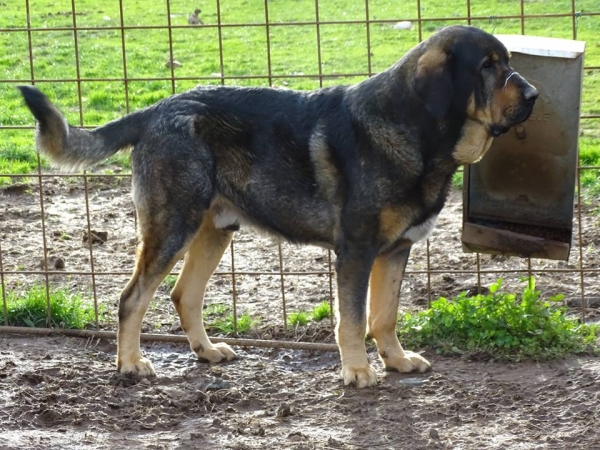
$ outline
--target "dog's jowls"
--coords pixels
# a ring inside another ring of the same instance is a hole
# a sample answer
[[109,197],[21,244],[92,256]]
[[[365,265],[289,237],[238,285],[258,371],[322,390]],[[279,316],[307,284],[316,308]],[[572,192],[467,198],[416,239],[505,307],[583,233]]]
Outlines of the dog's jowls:
[[341,357],[343,381],[362,387],[376,384],[376,375],[368,360],[364,340],[367,333],[375,339],[384,368],[401,372],[426,371],[431,365],[420,355],[402,349],[394,330],[402,278],[412,244],[429,236],[446,198],[452,175],[460,164],[474,163],[484,156],[495,137],[528,118],[539,93],[509,65],[509,53],[496,38],[476,28],[457,26],[443,29],[411,50],[391,68],[358,84],[303,92],[265,88],[197,87],[91,131],[70,127],[49,100],[34,87],[19,87],[37,122],[37,148],[63,169],[82,169],[131,146],[133,196],[138,218],[139,249],[134,274],[120,297],[117,367],[121,372],[154,375],[152,363],[141,356],[140,341],[141,322],[156,288],[178,259],[184,258],[183,269],[171,295],[191,347],[200,359],[216,362],[233,359],[236,355],[228,345],[210,343],[202,322],[203,300],[206,284],[238,226],[252,226],[297,243],[311,243],[335,249],[338,292],[336,335]]

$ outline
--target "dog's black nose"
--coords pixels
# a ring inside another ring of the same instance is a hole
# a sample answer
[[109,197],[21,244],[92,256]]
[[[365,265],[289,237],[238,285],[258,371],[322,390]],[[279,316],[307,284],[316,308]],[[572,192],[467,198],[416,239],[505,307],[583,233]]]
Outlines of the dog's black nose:
[[536,88],[530,85],[529,85],[524,89],[523,94],[525,99],[528,103],[532,103],[533,104],[539,96],[539,93]]

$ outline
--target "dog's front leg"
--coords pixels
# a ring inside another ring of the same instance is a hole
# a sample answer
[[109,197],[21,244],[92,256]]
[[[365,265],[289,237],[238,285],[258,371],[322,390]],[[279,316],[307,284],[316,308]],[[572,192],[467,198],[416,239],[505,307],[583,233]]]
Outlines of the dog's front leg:
[[365,344],[366,324],[366,298],[368,287],[369,275],[374,257],[374,250],[369,246],[353,244],[346,244],[336,250],[337,256],[336,266],[338,293],[336,312],[337,316],[336,337],[340,353],[342,366],[341,375],[345,385],[353,383],[360,388],[375,385],[377,381],[375,372],[368,361]]
[[430,363],[419,354],[403,349],[398,339],[396,332],[397,317],[400,291],[404,274],[410,251],[410,247],[402,250],[379,256],[374,261],[370,277],[368,308],[368,325],[369,335],[375,339],[380,357],[386,369],[403,373],[412,371],[423,372],[430,369]]

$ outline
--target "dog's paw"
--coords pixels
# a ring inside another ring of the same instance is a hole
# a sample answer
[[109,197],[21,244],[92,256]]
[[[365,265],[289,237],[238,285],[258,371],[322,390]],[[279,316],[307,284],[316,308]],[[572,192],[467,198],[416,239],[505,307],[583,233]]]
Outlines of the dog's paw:
[[156,373],[150,360],[142,357],[135,361],[128,361],[126,362],[122,360],[118,361],[117,366],[120,373],[131,373],[141,377],[148,377],[155,376]]
[[396,357],[390,356],[383,359],[386,370],[395,371],[402,373],[417,372],[421,373],[431,369],[431,364],[419,354],[411,351],[404,351],[404,354]]
[[199,359],[208,361],[212,363],[216,363],[226,361],[230,361],[238,357],[237,355],[230,346],[224,343],[211,344],[211,347],[200,345],[196,345],[193,349]]
[[341,375],[345,385],[354,384],[359,388],[373,386],[377,384],[377,379],[375,370],[371,367],[370,363],[364,366],[343,366],[342,368]]

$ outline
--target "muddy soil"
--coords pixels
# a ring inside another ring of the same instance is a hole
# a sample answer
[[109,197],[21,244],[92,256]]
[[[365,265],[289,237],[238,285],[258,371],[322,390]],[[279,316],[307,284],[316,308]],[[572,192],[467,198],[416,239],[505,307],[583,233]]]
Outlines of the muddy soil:
[[[114,329],[116,322],[116,304],[134,266],[135,250],[135,215],[130,192],[130,177],[94,177],[88,179],[90,229],[107,236],[106,241],[94,239],[92,247],[94,279],[89,275],[75,275],[68,272],[92,272],[89,243],[86,238],[88,226],[84,185],[81,178],[44,178],[42,189],[46,236],[50,270],[54,269],[55,260],[61,263],[49,276],[50,285],[57,287],[65,286],[72,291],[79,291],[91,301],[95,296],[99,302],[108,306],[100,322],[101,328]],[[234,289],[231,271],[235,267],[235,291],[237,311],[259,317],[263,326],[283,325],[282,300],[282,278],[287,311],[310,310],[318,303],[335,295],[335,283],[331,283],[329,262],[335,258],[325,250],[315,247],[302,247],[281,243],[282,266],[279,259],[279,243],[270,237],[258,235],[249,229],[243,229],[235,235],[234,252],[227,250],[208,288],[206,303],[222,303],[231,307]],[[414,246],[403,286],[401,307],[408,310],[422,308],[430,298],[448,297],[476,287],[478,279],[476,273],[458,273],[454,271],[475,271],[477,267],[476,255],[463,252],[460,240],[462,223],[462,192],[453,190],[431,239],[429,255],[426,242]],[[0,190],[0,235],[3,267],[8,271],[39,271],[43,269],[44,252],[39,187],[35,182]],[[579,266],[578,228],[576,228],[569,262],[532,260],[531,268],[537,279],[537,284],[547,296],[564,294],[569,304],[577,304],[581,297]],[[521,277],[527,275],[528,265],[526,259],[480,255],[481,284],[485,286],[502,277],[507,288],[519,290],[524,286]],[[583,265],[587,268],[600,268],[600,218],[598,214],[600,199],[588,199],[582,207]],[[168,331],[177,329],[177,319],[169,298],[169,285],[159,287],[144,324],[144,331]],[[5,275],[7,290],[23,291],[33,282],[45,282],[45,275]],[[588,299],[600,304],[600,272],[588,272],[584,278],[585,294]],[[539,269],[570,269],[574,272],[535,273]],[[428,268],[439,271],[428,277],[424,272]],[[599,313],[597,309],[590,309],[589,314],[592,318]],[[521,273],[507,273],[511,270],[521,270]]]
[[[364,390],[343,387],[338,379],[339,359],[338,354],[278,350],[238,349],[241,359],[221,366],[198,363],[185,345],[144,345],[145,352],[154,362],[159,377],[143,381],[121,376],[114,371],[114,343],[57,337],[33,338],[0,335],[0,449],[110,449],[133,448],[166,449],[418,449],[422,448],[495,449],[600,448],[600,360],[583,356],[556,362],[509,364],[425,355],[434,362],[434,372],[422,375],[385,374],[372,352],[381,380],[376,388]],[[106,241],[93,239],[93,260],[96,277],[68,273],[92,270],[89,245],[83,238],[88,228],[84,190],[80,179],[45,178],[42,188],[48,257],[52,270],[48,278],[52,287],[66,287],[108,306],[100,321],[101,329],[115,329],[116,301],[134,265],[135,219],[128,178],[90,178],[89,183],[90,227],[106,235]],[[328,252],[314,247],[281,246],[283,263],[280,267],[278,242],[244,229],[235,237],[234,252],[227,251],[209,287],[207,302],[231,305],[234,288],[230,271],[236,266],[235,289],[238,311],[261,317],[261,325],[251,337],[274,337],[282,334],[282,275],[287,311],[307,310],[333,294]],[[415,245],[402,294],[402,309],[422,309],[429,297],[450,296],[477,285],[477,275],[452,272],[476,270],[476,255],[461,252],[460,237],[462,211],[461,192],[454,191],[433,235],[428,255],[426,244]],[[35,183],[0,191],[0,236],[4,271],[41,271],[44,254],[39,188]],[[583,206],[583,266],[600,268],[600,223],[597,199]],[[526,260],[481,255],[481,269],[495,272],[481,275],[483,286],[502,276],[510,289],[522,286],[519,278],[526,273],[508,274],[506,270],[528,270]],[[162,285],[144,323],[144,331],[178,331],[177,320],[169,300],[169,286]],[[562,293],[575,302],[581,296],[578,272],[537,275],[538,286],[548,295]],[[288,338],[331,341],[331,328],[326,324],[288,331]],[[3,276],[7,290],[23,291],[46,276],[14,273]],[[532,261],[532,269],[578,269],[580,249],[575,244],[569,262]],[[598,273],[584,275],[587,299],[600,298]],[[429,268],[443,272],[429,277],[421,272]],[[598,316],[598,309],[589,308],[588,317]]]
[[377,387],[360,390],[342,385],[338,378],[339,359],[336,353],[254,349],[240,350],[238,360],[222,365],[203,364],[191,357],[187,348],[179,345],[144,345],[145,354],[153,360],[159,376],[151,379],[135,379],[118,375],[112,366],[115,350],[113,342],[57,337],[35,338],[0,335],[0,449],[267,449],[545,449],[600,449],[600,358],[574,357],[565,361],[508,364],[425,355],[433,361],[434,371],[420,375],[402,375],[382,372],[379,362],[375,361],[380,381]]
[[[38,338],[0,334],[0,450],[47,449],[203,449],[283,449],[292,450],[327,449],[600,449],[600,358],[581,356],[550,362],[503,363],[424,354],[433,364],[433,370],[425,375],[384,373],[372,348],[369,356],[378,369],[379,385],[363,390],[343,386],[338,377],[340,357],[335,353],[264,349],[237,349],[240,359],[219,366],[198,362],[185,345],[143,344],[144,354],[154,362],[158,377],[145,379],[117,374],[114,368],[114,341],[57,337]],[[49,281],[52,287],[66,287],[108,307],[100,319],[101,329],[116,329],[116,302],[135,264],[135,218],[127,175],[121,179],[92,177],[89,181],[89,216],[83,184],[80,178],[47,178],[41,186],[28,181],[0,190],[0,271],[12,272],[2,276],[2,290],[23,292],[35,283]],[[462,215],[461,192],[453,191],[430,243],[414,246],[402,295],[402,309],[422,309],[429,299],[452,296],[503,277],[509,290],[522,286],[520,279],[530,268],[545,296],[565,294],[565,304],[577,305],[583,282],[587,299],[597,306],[586,311],[589,318],[600,318],[600,272],[578,273],[580,267],[600,269],[600,198],[579,206],[584,220],[574,231],[574,244],[569,262],[525,260],[463,253],[460,242]],[[262,318],[259,338],[281,335],[283,295],[288,311],[308,310],[334,294],[331,271],[332,254],[314,247],[295,247],[245,229],[237,234],[233,251],[227,251],[209,287],[206,302],[230,305],[235,294],[238,311]],[[166,283],[160,287],[143,324],[143,331],[173,332],[179,330]],[[326,324],[294,330],[293,339],[331,341],[331,331]],[[535,274],[538,269],[573,269],[571,273]],[[90,248],[85,236],[89,226],[98,237]],[[480,276],[455,271],[473,271],[478,267],[487,272]],[[52,269],[50,275],[24,273]],[[96,271],[95,277],[69,273]],[[421,273],[429,268],[442,272],[431,275]]]

